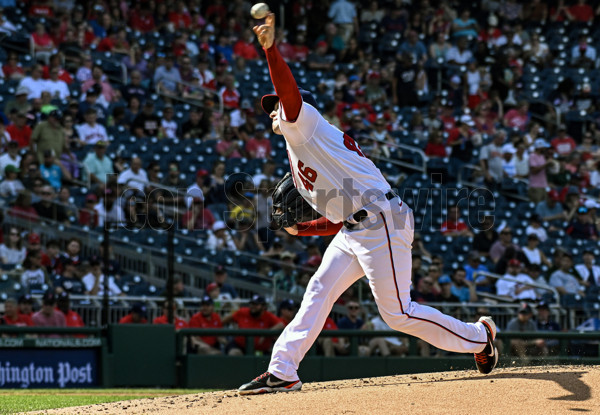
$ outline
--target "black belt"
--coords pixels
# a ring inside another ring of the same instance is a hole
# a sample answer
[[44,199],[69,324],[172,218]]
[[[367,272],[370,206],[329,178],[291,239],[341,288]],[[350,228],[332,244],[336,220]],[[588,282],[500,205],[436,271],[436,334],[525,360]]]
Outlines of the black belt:
[[[344,221],[343,224],[347,229],[352,230],[354,227],[356,225],[366,218],[368,214],[367,210],[363,209],[361,209],[353,214],[352,216],[353,220],[357,223],[351,223],[347,221]],[[393,199],[398,196],[392,191],[389,191],[389,192],[385,194],[386,199],[389,200]]]

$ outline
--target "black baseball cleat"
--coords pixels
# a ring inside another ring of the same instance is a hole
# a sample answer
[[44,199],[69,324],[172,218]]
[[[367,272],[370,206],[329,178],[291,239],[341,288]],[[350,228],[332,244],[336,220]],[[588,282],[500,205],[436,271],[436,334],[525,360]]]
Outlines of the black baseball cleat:
[[482,352],[474,354],[476,365],[481,374],[489,374],[495,367],[498,361],[498,352],[493,342],[496,336],[496,326],[491,317],[483,316],[478,320],[485,326],[487,333],[488,341],[486,346]]
[[243,395],[250,394],[258,394],[276,392],[287,392],[299,390],[301,389],[302,385],[301,381],[299,380],[289,382],[278,378],[269,372],[265,372],[250,382],[243,385],[238,389],[239,394]]

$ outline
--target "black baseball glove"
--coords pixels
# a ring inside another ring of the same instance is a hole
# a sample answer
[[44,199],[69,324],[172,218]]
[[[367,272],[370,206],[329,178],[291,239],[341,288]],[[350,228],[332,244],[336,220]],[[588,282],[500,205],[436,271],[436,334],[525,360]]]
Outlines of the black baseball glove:
[[294,185],[292,174],[288,172],[277,184],[273,193],[272,218],[271,229],[278,229],[292,227],[296,224],[312,220],[318,218],[319,214],[306,202]]

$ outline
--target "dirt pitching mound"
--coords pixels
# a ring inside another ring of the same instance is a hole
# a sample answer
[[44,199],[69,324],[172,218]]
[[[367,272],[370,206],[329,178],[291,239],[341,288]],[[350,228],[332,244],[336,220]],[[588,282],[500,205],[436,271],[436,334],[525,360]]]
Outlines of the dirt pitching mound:
[[47,411],[41,412],[45,414],[255,414],[267,415],[296,414],[397,414],[407,412],[413,414],[510,414],[515,413],[538,414],[561,414],[576,412],[600,413],[600,369],[592,366],[544,366],[496,369],[491,375],[481,375],[475,371],[460,371],[385,377],[305,384],[301,391],[253,396],[240,396],[234,391],[227,391],[136,400]]

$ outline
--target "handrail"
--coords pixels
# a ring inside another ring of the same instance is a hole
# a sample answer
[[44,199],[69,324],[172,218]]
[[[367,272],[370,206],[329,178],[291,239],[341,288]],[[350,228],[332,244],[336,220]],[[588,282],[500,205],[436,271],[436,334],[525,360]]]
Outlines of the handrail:
[[[216,91],[202,86],[196,85],[184,81],[180,81],[175,84],[186,86],[203,91],[205,93],[217,96],[219,102],[219,106],[218,110],[211,110],[223,115],[224,105],[222,96]],[[206,108],[197,100],[184,98],[178,95],[170,95],[158,90],[155,90],[156,93],[162,96],[170,99],[174,99],[181,102],[203,108]]]
[[[470,169],[476,171],[481,172],[481,167],[477,165],[471,164],[464,164],[459,168],[457,176],[457,182],[460,184],[475,188],[483,186],[479,183],[474,182],[464,179],[463,178],[463,170]],[[500,190],[500,193],[510,195],[511,198],[517,199],[528,202],[529,198],[518,194],[504,191]],[[519,181],[528,184],[530,180],[521,178],[512,178],[512,180]],[[484,187],[487,188],[487,186]]]
[[535,288],[537,288],[552,292],[554,296],[556,305],[560,305],[560,296],[558,292],[554,287],[533,282],[533,283],[524,282],[512,277],[508,276],[504,276],[497,274],[485,271],[474,271],[474,278],[480,275],[493,278],[517,283]]
[[379,156],[377,159],[404,167],[410,168],[421,172],[426,174],[427,168],[427,162],[428,158],[425,153],[422,149],[418,147],[400,143],[390,143],[377,140],[375,138],[368,136],[367,139],[376,143],[397,148],[399,148],[414,152],[421,156],[423,162],[420,168],[418,165],[404,162],[400,160],[397,160]]

